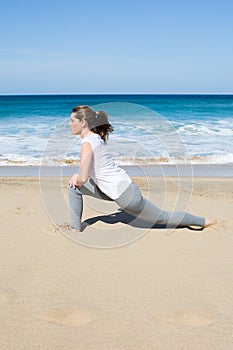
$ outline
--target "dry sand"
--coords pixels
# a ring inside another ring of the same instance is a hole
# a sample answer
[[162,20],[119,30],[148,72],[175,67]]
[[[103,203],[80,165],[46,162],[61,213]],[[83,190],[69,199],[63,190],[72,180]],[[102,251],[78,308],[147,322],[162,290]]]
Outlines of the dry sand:
[[[172,350],[180,349],[197,350],[233,350],[233,252],[233,221],[232,216],[233,194],[233,179],[195,178],[191,202],[187,207],[188,211],[200,215],[217,218],[218,223],[217,227],[199,231],[191,231],[186,228],[173,230],[170,234],[164,229],[139,227],[116,220],[111,214],[112,208],[103,203],[101,215],[89,203],[84,212],[84,219],[103,215],[101,219],[93,223],[80,235],[99,235],[102,230],[110,235],[118,231],[126,236],[136,232],[143,236],[131,244],[115,249],[93,249],[77,243],[65,237],[51,222],[42,202],[37,178],[0,178],[1,188],[1,209],[0,320],[0,350],[18,349],[48,350],[147,350],[151,349]],[[177,190],[177,180],[172,178],[167,181],[165,198],[163,186],[158,178],[152,178],[150,182],[150,198],[169,209],[176,202]],[[137,182],[146,196],[146,180],[138,177]],[[62,187],[65,192],[67,179],[63,179]],[[103,217],[105,206],[108,215]]]

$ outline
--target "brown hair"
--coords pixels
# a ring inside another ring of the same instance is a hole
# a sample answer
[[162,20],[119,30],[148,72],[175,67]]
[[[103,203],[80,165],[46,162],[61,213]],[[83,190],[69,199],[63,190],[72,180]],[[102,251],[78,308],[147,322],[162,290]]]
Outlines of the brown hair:
[[109,122],[107,113],[101,110],[96,112],[91,108],[88,106],[82,105],[78,105],[80,106],[75,106],[72,110],[74,117],[80,120],[84,119],[87,122],[89,129],[95,133],[99,134],[100,136],[104,141],[106,144],[107,138],[108,140],[109,133],[113,132],[114,128],[112,126]]

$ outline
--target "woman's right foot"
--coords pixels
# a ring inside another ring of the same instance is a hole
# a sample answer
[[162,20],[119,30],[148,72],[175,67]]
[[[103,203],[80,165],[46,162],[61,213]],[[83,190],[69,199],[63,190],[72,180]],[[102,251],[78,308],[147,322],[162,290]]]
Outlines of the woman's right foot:
[[204,228],[206,228],[217,224],[217,220],[213,219],[215,220],[211,220],[207,219],[205,221]]

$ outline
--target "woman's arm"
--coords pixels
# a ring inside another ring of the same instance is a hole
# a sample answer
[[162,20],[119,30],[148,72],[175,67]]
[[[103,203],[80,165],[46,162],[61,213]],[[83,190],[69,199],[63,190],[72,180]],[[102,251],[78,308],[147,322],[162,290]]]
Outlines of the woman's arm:
[[83,184],[87,182],[89,176],[90,170],[93,154],[92,148],[90,144],[86,142],[85,141],[82,145],[81,149],[80,164],[80,173],[78,174],[73,175],[69,182],[69,184],[73,186],[74,185],[79,187],[83,185]]

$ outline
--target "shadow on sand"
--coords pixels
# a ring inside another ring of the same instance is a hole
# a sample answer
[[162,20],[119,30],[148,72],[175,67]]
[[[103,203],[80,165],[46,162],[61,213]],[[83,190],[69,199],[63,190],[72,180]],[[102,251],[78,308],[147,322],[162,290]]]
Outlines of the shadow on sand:
[[84,225],[89,226],[94,224],[99,221],[109,224],[123,223],[129,225],[133,227],[142,228],[161,229],[174,228],[176,229],[187,228],[190,230],[198,231],[202,231],[203,229],[202,227],[184,226],[171,225],[159,224],[155,224],[141,220],[127,213],[122,210],[119,210],[119,211],[111,214],[98,216],[87,219],[84,221]]

